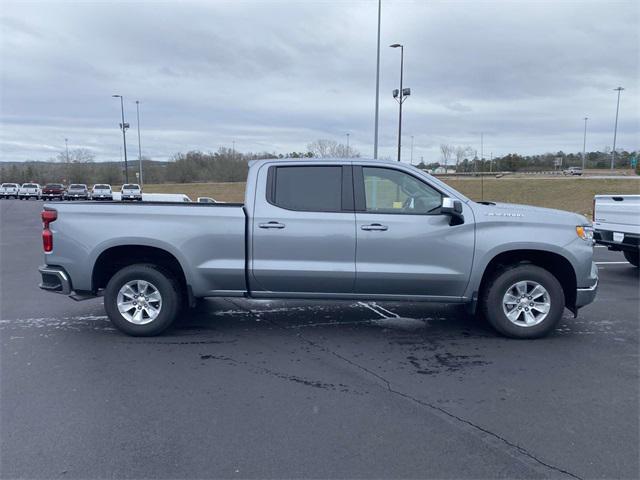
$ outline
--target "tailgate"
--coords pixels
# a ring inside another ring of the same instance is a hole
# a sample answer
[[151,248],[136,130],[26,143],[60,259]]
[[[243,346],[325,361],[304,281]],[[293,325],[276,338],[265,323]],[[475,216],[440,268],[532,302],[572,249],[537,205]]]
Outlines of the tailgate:
[[607,230],[621,230],[627,232],[640,233],[640,195],[597,195],[595,198],[594,225],[596,229]]

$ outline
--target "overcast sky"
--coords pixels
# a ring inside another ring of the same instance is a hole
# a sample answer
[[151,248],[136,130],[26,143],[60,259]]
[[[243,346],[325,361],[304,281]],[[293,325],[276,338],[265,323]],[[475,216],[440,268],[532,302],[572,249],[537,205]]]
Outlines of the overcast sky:
[[[0,160],[48,160],[64,149],[64,138],[68,138],[70,148],[89,148],[99,161],[120,159],[120,102],[110,95],[117,93],[124,95],[130,155],[137,158],[135,99],[141,101],[142,154],[161,161],[188,150],[214,151],[235,141],[237,151],[302,151],[310,141],[323,137],[345,143],[345,133],[363,156],[373,156],[377,0],[271,0],[187,2],[170,1],[106,2],[37,2],[0,0],[1,104]],[[405,44],[405,85],[413,92],[404,105],[403,160],[409,161],[411,139],[414,135],[414,162],[439,160],[439,144],[469,145],[480,152],[480,132],[484,132],[484,154],[574,152],[582,151],[584,116],[588,116],[587,150],[601,149],[612,145],[617,85],[627,88],[622,92],[617,147],[627,149],[640,149],[640,1],[416,1],[382,0],[380,119],[380,157],[395,157],[398,112],[391,91],[399,85],[400,50],[387,47],[396,42]]]

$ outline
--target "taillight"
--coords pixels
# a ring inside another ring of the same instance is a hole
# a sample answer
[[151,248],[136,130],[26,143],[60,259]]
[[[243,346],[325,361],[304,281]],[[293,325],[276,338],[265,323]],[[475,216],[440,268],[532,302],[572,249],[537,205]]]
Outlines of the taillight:
[[43,210],[41,216],[43,223],[43,233],[42,231],[43,248],[45,252],[51,252],[53,248],[53,235],[49,227],[50,223],[54,222],[57,218],[57,210]]

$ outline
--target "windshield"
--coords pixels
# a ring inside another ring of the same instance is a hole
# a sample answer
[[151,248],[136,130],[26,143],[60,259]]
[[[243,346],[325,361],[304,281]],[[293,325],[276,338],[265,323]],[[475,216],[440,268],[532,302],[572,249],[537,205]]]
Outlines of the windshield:
[[96,190],[106,190],[110,189],[110,186],[108,185],[98,184],[100,185],[94,185],[93,189],[94,188]]
[[73,184],[68,188],[73,189],[86,189],[86,185],[82,184]]
[[16,184],[8,183],[4,183],[3,185],[2,183],[2,187],[9,188],[14,188],[18,186]]

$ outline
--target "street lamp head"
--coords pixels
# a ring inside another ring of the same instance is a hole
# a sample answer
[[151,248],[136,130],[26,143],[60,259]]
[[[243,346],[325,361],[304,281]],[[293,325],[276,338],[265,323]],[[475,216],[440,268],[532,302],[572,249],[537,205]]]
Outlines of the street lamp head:
[[117,94],[113,94],[115,95],[112,95],[112,97],[117,98],[121,98],[122,96]]
[[390,45],[391,48],[398,48],[404,46],[402,45],[397,43],[395,44]]

